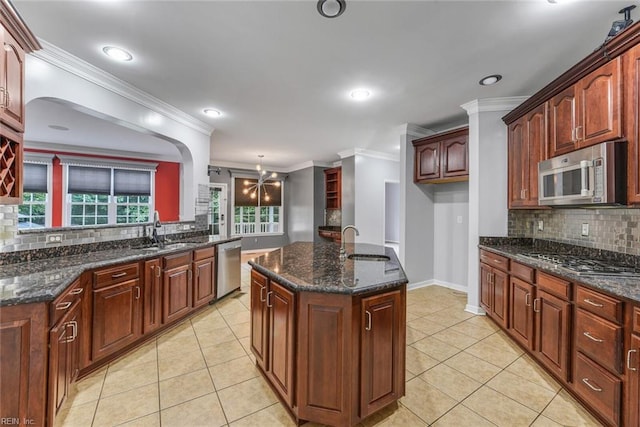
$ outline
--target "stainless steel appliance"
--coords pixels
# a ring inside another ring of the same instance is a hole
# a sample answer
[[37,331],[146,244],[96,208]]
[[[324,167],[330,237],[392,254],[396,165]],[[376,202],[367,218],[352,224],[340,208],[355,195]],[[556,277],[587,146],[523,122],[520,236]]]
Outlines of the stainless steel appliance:
[[612,261],[604,261],[595,259],[591,259],[575,255],[564,255],[541,252],[530,252],[532,253],[520,254],[520,256],[548,262],[557,267],[565,269],[575,274],[583,276],[606,276],[633,277],[640,277],[640,269],[632,266],[616,263]]
[[219,299],[233,291],[239,289],[241,284],[241,241],[239,240],[218,245],[218,258],[217,281],[216,298]]
[[572,152],[543,161],[538,163],[539,195],[539,204],[555,206],[572,205],[604,205],[625,204],[626,198],[626,146],[624,141],[609,141]]

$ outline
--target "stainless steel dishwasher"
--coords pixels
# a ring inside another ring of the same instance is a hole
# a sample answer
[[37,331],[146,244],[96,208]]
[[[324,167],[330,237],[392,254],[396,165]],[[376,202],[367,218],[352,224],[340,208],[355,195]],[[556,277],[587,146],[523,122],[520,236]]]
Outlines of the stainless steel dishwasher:
[[240,288],[241,284],[241,241],[234,241],[218,245],[218,261],[217,280],[216,299],[219,299],[231,292]]

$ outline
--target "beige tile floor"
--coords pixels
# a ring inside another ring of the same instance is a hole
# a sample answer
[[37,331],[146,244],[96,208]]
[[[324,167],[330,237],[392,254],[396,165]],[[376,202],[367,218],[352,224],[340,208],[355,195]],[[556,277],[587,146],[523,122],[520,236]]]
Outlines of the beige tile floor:
[[[249,347],[249,265],[243,264],[242,289],[203,311],[117,361],[74,384],[72,393],[55,423],[65,426],[189,426],[291,426],[295,425],[256,369]],[[407,323],[406,394],[397,407],[385,410],[363,421],[362,426],[517,426],[595,426],[600,425],[493,324],[487,318],[463,312],[466,296],[442,287],[432,286],[408,292]]]

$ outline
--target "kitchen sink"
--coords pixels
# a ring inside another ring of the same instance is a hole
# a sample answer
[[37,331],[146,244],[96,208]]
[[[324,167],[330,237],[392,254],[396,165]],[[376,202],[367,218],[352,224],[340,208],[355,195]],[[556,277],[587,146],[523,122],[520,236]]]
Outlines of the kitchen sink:
[[389,261],[390,259],[391,258],[385,255],[375,254],[359,254],[353,253],[355,254],[351,254],[346,258],[356,261]]
[[152,246],[148,247],[138,248],[136,248],[143,251],[152,252],[156,252],[162,250],[171,250],[186,247],[190,244],[188,243],[176,243],[172,244],[168,244],[161,247],[157,246]]

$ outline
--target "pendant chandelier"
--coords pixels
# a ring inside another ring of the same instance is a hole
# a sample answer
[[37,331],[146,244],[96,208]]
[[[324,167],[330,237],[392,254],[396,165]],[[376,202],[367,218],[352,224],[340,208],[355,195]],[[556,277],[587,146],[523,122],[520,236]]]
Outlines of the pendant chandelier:
[[267,202],[270,201],[269,189],[270,185],[278,189],[281,185],[280,181],[275,179],[279,175],[275,172],[270,173],[263,167],[262,162],[264,155],[258,155],[259,159],[259,162],[256,166],[259,176],[257,181],[244,180],[244,186],[242,193],[246,195],[249,194],[250,199],[254,199],[258,198],[258,204],[261,199]]

